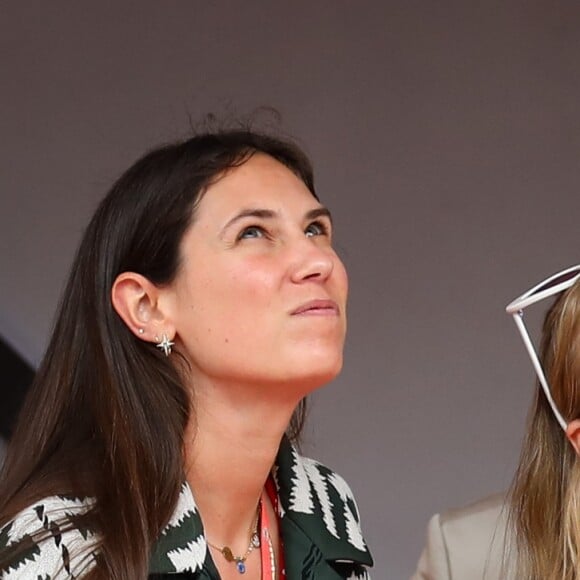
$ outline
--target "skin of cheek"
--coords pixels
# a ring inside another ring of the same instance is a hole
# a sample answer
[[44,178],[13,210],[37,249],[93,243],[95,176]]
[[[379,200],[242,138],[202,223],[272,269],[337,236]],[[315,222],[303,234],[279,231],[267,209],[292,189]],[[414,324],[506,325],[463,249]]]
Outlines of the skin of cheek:
[[[198,372],[208,376],[256,382],[299,379],[308,375],[324,377],[325,382],[337,374],[342,364],[342,350],[344,335],[344,323],[338,321],[327,329],[319,328],[320,321],[313,320],[314,331],[309,329],[307,320],[296,321],[289,318],[288,311],[306,298],[304,290],[285,285],[284,274],[272,259],[257,256],[230,264],[220,264],[213,261],[209,269],[200,267],[182,293],[190,299],[189,316],[180,333],[189,358]],[[221,272],[220,276],[207,276],[200,281],[200,270],[207,272]]]
[[[236,368],[241,372],[247,364],[247,345],[256,341],[251,339],[252,325],[248,324],[248,319],[255,318],[249,308],[257,301],[251,292],[243,292],[244,284],[239,272],[232,268],[224,272],[224,266],[214,261],[213,264],[198,263],[197,271],[191,276],[185,276],[185,283],[180,286],[178,302],[189,301],[186,317],[177,314],[178,333],[187,357],[199,373],[217,376],[221,374],[232,375]],[[212,271],[220,275],[211,276]]]

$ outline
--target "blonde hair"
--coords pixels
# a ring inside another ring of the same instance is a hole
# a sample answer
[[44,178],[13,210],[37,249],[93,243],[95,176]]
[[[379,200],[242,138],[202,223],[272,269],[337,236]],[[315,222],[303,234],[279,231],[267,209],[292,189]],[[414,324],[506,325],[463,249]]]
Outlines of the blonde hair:
[[[529,580],[580,580],[580,459],[556,420],[544,395],[538,386],[530,414],[519,463],[510,492],[510,527],[514,531],[517,556],[517,578]],[[555,403],[567,422],[580,417],[580,284],[577,283],[559,297],[547,313],[544,323],[541,350],[542,363]]]

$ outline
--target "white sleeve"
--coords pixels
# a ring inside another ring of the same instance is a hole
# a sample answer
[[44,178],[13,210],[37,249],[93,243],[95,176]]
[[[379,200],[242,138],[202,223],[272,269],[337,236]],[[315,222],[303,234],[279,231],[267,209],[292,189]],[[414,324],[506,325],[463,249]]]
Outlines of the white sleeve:
[[[94,535],[87,531],[74,528],[61,530],[60,525],[63,517],[82,513],[87,507],[80,502],[63,498],[51,497],[25,509],[0,530],[0,551],[21,544],[24,549],[11,564],[0,570],[1,580],[30,580],[37,577],[46,580],[68,579],[80,577],[94,566]],[[34,540],[37,533],[47,532],[49,536],[39,542]]]
[[431,519],[428,525],[427,534],[426,545],[421,555],[415,572],[410,580],[451,580],[449,565],[448,550],[441,526],[440,515],[436,514]]

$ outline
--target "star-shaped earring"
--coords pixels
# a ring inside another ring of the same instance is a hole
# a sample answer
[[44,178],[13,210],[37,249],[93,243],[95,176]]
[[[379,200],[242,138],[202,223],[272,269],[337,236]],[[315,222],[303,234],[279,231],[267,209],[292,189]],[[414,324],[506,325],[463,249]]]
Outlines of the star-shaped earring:
[[172,352],[172,348],[171,348],[174,344],[174,342],[170,341],[165,333],[164,334],[163,332],[161,341],[157,344],[156,343],[156,347],[161,349],[167,357]]

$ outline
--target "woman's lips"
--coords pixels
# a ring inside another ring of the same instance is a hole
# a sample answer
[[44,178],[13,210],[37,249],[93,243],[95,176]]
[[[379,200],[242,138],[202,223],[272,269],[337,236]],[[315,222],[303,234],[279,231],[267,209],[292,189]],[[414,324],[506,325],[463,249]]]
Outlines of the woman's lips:
[[301,315],[328,316],[336,316],[339,314],[340,310],[336,302],[326,299],[314,299],[303,304],[291,312],[292,316]]

